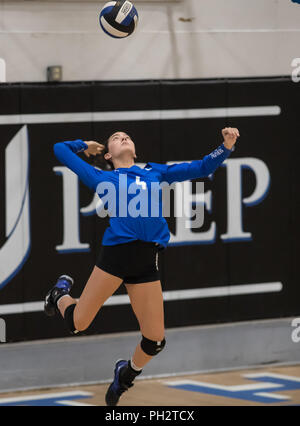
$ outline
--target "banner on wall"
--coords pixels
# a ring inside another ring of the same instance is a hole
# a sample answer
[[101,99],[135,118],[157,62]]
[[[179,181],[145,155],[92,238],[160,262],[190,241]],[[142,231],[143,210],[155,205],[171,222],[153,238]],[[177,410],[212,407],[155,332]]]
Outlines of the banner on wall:
[[[296,139],[296,103],[298,87],[287,79],[268,79],[212,81],[118,82],[51,85],[5,85],[0,88],[0,316],[6,322],[6,341],[16,341],[68,336],[60,318],[50,319],[43,314],[43,298],[60,274],[69,274],[75,278],[74,297],[79,296],[93,268],[108,220],[98,217],[95,210],[96,196],[79,182],[77,176],[56,160],[52,146],[59,141],[77,139],[102,141],[115,131],[129,132],[136,145],[138,164],[143,167],[147,162],[176,163],[198,159],[211,152],[222,142],[221,129],[230,126],[239,128],[241,136],[235,151],[215,173],[204,180],[204,194],[196,194],[194,182],[185,182],[186,200],[191,206],[200,201],[205,211],[204,224],[198,228],[186,227],[186,218],[172,216],[167,219],[171,233],[169,245],[159,259],[165,302],[165,327],[172,327],[293,315],[300,312],[297,304],[300,294],[295,275],[296,254],[298,249],[296,214],[299,197],[296,190],[296,165],[298,150]],[[86,334],[138,330],[138,325],[130,306],[125,287],[121,286],[102,308]],[[183,184],[176,183],[173,197],[174,209]]]

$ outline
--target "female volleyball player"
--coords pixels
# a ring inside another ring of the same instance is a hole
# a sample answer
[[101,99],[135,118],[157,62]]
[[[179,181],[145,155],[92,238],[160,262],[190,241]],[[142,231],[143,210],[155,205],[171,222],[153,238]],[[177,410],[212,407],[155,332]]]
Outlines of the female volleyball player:
[[[163,296],[157,262],[157,252],[166,247],[170,237],[169,228],[160,208],[158,217],[131,217],[127,210],[128,204],[133,196],[128,190],[125,198],[119,199],[119,184],[122,178],[122,186],[134,183],[142,190],[150,190],[152,182],[178,182],[207,176],[214,172],[229,155],[240,133],[236,128],[227,128],[222,130],[224,141],[222,145],[201,160],[196,160],[186,163],[169,165],[149,163],[142,169],[135,164],[136,155],[134,143],[126,133],[119,131],[110,136],[106,146],[93,141],[85,142],[80,140],[58,143],[54,146],[54,153],[60,161],[77,174],[83,183],[96,192],[98,184],[108,182],[114,185],[116,193],[117,214],[110,217],[110,225],[105,231],[98,260],[78,302],[69,295],[73,284],[73,279],[66,275],[61,276],[47,295],[45,301],[45,313],[50,316],[60,313],[71,333],[74,334],[87,329],[104,303],[124,281],[133,310],[138,320],[142,336],[141,342],[137,346],[130,361],[120,360],[116,362],[113,383],[109,386],[106,396],[106,405],[116,405],[122,393],[133,385],[133,380],[141,373],[144,366],[165,347]],[[75,154],[82,151],[89,157],[101,154],[114,167],[110,171],[98,169],[88,164]]]

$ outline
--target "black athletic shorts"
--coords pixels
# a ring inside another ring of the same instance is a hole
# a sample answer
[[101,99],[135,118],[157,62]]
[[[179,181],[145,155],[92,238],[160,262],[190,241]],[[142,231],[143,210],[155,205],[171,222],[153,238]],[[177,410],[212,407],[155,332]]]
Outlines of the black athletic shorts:
[[98,267],[106,272],[123,279],[123,283],[134,284],[150,282],[160,280],[160,274],[158,264],[158,252],[164,248],[157,243],[153,242],[147,242],[139,240],[135,240],[131,242],[109,246],[101,246],[100,253],[96,265]]

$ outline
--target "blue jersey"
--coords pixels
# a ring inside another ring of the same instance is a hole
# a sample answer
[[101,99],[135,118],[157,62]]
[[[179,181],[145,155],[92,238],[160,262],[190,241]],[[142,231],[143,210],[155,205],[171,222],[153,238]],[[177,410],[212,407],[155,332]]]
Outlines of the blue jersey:
[[116,191],[116,214],[110,217],[110,226],[106,229],[102,241],[102,245],[115,245],[137,240],[158,243],[161,247],[166,247],[170,238],[170,234],[166,220],[163,216],[161,188],[157,191],[157,195],[151,198],[152,204],[158,203],[156,208],[149,202],[144,213],[136,217],[124,213],[130,203],[135,195],[127,192],[126,201],[120,203],[119,191],[126,181],[127,189],[134,183],[142,190],[147,189],[149,200],[154,188],[163,182],[170,184],[198,178],[207,177],[215,171],[231,153],[223,144],[201,160],[169,165],[149,162],[144,168],[134,165],[129,168],[120,168],[110,171],[101,170],[90,165],[75,154],[88,149],[87,144],[81,140],[76,140],[58,143],[54,145],[54,152],[59,161],[76,173],[82,182],[96,193],[98,188],[98,194],[100,198],[99,187],[106,183],[113,184]]

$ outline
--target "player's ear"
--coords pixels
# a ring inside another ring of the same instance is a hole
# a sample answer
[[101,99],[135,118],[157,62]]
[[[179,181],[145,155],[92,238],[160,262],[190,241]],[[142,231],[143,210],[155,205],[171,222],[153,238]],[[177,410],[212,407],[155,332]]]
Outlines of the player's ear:
[[111,160],[112,156],[110,153],[105,153],[104,155],[104,159],[107,160]]

